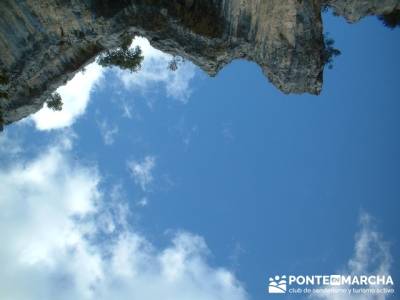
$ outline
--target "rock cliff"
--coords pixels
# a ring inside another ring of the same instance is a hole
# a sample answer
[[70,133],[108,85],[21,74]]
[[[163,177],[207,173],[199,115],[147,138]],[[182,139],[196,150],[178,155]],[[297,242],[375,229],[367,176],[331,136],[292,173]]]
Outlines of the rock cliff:
[[319,93],[322,87],[325,50],[321,17],[321,8],[330,5],[336,14],[344,16],[351,23],[367,15],[388,13],[400,8],[400,0],[332,0],[328,1],[312,0],[37,0],[1,0],[0,8],[0,125],[15,122],[39,110],[50,94],[103,51],[120,46],[123,41],[136,35],[147,37],[153,46],[165,52],[181,56],[193,62],[210,75],[214,75],[225,65],[238,57],[257,62],[273,85],[286,93]]

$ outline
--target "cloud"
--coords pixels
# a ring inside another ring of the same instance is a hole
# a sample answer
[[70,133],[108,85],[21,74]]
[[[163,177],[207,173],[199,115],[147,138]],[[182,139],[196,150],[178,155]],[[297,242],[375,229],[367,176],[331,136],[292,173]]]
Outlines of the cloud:
[[122,71],[118,70],[117,74],[126,89],[137,89],[144,93],[152,90],[158,85],[164,86],[167,96],[174,98],[183,102],[187,102],[191,94],[190,84],[195,75],[195,66],[188,62],[181,63],[176,71],[172,71],[167,68],[173,56],[165,53],[164,53],[152,47],[146,38],[138,37],[133,40],[132,47],[140,46],[142,50],[144,58],[141,70],[137,73],[131,73],[128,71]]
[[392,261],[392,259],[388,242],[384,240],[381,234],[376,229],[372,218],[369,214],[363,213],[360,218],[361,230],[357,235],[354,255],[348,264],[348,268],[352,274],[382,274],[389,275],[389,272]]
[[128,163],[128,167],[134,179],[135,183],[139,185],[142,189],[144,191],[146,191],[148,187],[153,181],[153,177],[152,172],[155,166],[156,162],[156,160],[154,156],[147,155],[142,161],[129,161]]
[[144,207],[148,205],[148,201],[147,197],[145,197],[141,198],[138,202],[137,200],[137,205],[141,207]]
[[181,117],[177,123],[169,128],[169,132],[170,132],[175,135],[180,139],[181,139],[186,151],[188,149],[191,143],[195,136],[199,134],[199,129],[197,125],[192,125],[188,124],[188,123],[184,117]]
[[121,108],[123,112],[123,114],[122,116],[129,119],[132,119],[134,115],[133,109],[133,105],[126,102],[127,101],[122,101]]
[[0,298],[7,300],[50,300],[54,299],[65,300],[69,299],[82,300],[136,299],[157,300],[161,299],[172,300],[215,300],[219,299],[240,300],[247,299],[246,292],[231,272],[223,268],[211,266],[207,260],[210,251],[202,237],[183,231],[175,233],[169,246],[158,250],[142,235],[133,229],[129,222],[131,212],[124,198],[122,186],[116,186],[109,191],[104,191],[101,187],[102,178],[95,167],[81,164],[70,157],[71,142],[67,143],[64,137],[37,156],[24,161],[14,160],[6,167],[0,170],[0,233],[2,239],[0,250]]
[[114,125],[111,125],[105,120],[98,122],[98,124],[103,141],[105,145],[112,145],[114,142],[114,137],[117,133],[118,135],[119,130],[118,126]]
[[226,122],[222,124],[222,128],[221,133],[225,141],[231,142],[235,140],[235,136],[232,128],[233,126],[231,122]]
[[58,88],[57,91],[61,96],[63,101],[63,107],[62,111],[54,111],[50,109],[45,105],[41,110],[32,116],[32,120],[34,121],[35,125],[38,130],[47,130],[64,128],[73,125],[77,118],[84,114],[85,111],[90,99],[90,95],[92,91],[101,78],[104,71],[97,63],[92,63],[86,67],[84,72],[79,72],[65,85]]
[[[381,233],[377,230],[372,217],[366,213],[362,213],[360,217],[360,229],[356,236],[353,256],[349,260],[345,269],[340,271],[339,274],[346,275],[390,275],[390,270],[392,262],[392,257],[390,251],[389,243],[384,240]],[[354,294],[349,295],[338,293],[329,293],[331,294],[312,295],[311,299],[338,300],[384,300],[391,294],[362,294],[358,295]],[[370,285],[362,287],[366,288],[381,288],[385,286],[373,285]],[[338,286],[331,286],[334,290]],[[344,286],[340,286],[340,288],[344,288]]]

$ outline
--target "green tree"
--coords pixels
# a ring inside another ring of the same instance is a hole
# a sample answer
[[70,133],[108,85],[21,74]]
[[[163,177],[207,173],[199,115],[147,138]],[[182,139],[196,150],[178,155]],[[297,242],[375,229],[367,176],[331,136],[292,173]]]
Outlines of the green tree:
[[323,60],[324,64],[328,66],[329,70],[333,68],[333,62],[334,58],[340,55],[341,55],[341,51],[338,49],[334,47],[334,43],[335,43],[333,39],[328,37],[328,35],[327,33],[324,37],[324,43]]
[[173,57],[168,64],[168,69],[172,71],[176,71],[178,68],[178,61],[174,58],[176,57]]
[[185,61],[183,57],[177,56],[174,55],[171,59],[168,64],[168,69],[172,71],[176,71],[178,68],[180,64],[184,63],[184,61]]
[[49,108],[55,111],[61,111],[63,106],[62,98],[61,98],[60,94],[56,92],[57,93],[52,94],[46,102],[48,108]]
[[393,29],[396,27],[400,27],[400,9],[396,9],[391,12],[392,13],[385,14],[378,16],[378,19],[387,27]]
[[114,66],[118,67],[123,70],[128,70],[132,72],[136,72],[141,69],[141,64],[144,58],[141,50],[138,46],[136,48],[130,49],[126,47],[119,48],[117,49],[109,50],[99,56],[98,60],[98,64],[104,67],[110,67]]

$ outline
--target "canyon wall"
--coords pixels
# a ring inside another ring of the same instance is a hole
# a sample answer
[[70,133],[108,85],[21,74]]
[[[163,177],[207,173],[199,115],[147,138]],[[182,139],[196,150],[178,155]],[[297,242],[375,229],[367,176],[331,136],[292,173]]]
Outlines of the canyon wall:
[[240,58],[256,62],[272,84],[285,93],[304,93],[319,94],[322,88],[325,50],[321,14],[322,7],[330,6],[336,14],[341,15],[351,23],[367,15],[389,13],[400,8],[400,0],[333,0],[329,1],[305,0],[95,0],[1,0],[0,8],[0,125],[15,122],[41,109],[49,95],[75,75],[83,67],[94,60],[97,55],[103,51],[120,46],[123,41],[138,35],[146,37],[154,47],[168,53],[184,57],[197,65],[210,75],[214,75],[225,65],[235,59]]

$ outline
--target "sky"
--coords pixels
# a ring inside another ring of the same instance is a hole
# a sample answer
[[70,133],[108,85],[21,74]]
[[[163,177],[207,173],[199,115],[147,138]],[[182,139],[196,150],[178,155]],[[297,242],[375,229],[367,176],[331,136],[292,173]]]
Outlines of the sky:
[[[58,90],[64,101],[63,111],[55,113],[46,107],[28,119],[7,127],[0,137],[0,266],[0,298],[5,300],[88,299],[172,299],[176,300],[217,299],[302,299],[302,296],[266,294],[268,277],[277,274],[391,274],[398,291],[400,242],[398,213],[400,208],[399,84],[397,56],[400,51],[400,31],[387,29],[375,18],[367,18],[351,26],[328,12],[324,16],[325,31],[329,33],[342,53],[334,62],[333,70],[325,70],[322,95],[285,95],[269,83],[255,63],[237,60],[228,65],[215,77],[210,77],[190,62],[183,62],[175,73],[167,68],[170,56],[155,49],[143,38],[136,38],[132,44],[141,46],[145,59],[140,72],[134,74],[116,69],[104,69],[93,63]],[[345,300],[345,297],[309,295],[305,299]],[[363,296],[350,298],[363,300],[399,298],[397,294],[381,298]]]

